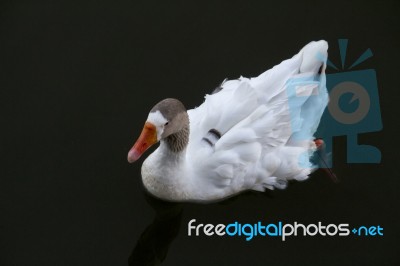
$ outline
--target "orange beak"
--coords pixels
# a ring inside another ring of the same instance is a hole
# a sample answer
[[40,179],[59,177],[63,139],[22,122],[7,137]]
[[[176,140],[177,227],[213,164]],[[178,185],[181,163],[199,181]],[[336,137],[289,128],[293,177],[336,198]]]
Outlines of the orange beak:
[[127,158],[129,163],[132,163],[139,159],[142,154],[151,146],[157,142],[157,132],[156,128],[152,123],[148,122],[146,122],[140,136],[134,145],[130,150]]

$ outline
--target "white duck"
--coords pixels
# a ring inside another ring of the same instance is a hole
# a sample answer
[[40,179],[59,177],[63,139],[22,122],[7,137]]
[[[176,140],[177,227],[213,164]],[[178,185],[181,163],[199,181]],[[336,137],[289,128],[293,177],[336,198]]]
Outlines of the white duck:
[[197,108],[187,111],[182,103],[175,99],[165,99],[154,106],[150,112],[141,135],[128,154],[128,162],[134,162],[152,145],[160,140],[160,146],[143,162],[141,174],[144,186],[154,196],[171,201],[213,201],[225,198],[246,190],[264,191],[266,189],[285,188],[288,180],[304,180],[315,169],[309,159],[316,149],[313,135],[317,128],[323,112],[328,102],[328,95],[325,83],[325,71],[328,45],[326,41],[310,42],[299,53],[255,78],[242,78],[226,81],[211,95],[206,95],[204,103]]

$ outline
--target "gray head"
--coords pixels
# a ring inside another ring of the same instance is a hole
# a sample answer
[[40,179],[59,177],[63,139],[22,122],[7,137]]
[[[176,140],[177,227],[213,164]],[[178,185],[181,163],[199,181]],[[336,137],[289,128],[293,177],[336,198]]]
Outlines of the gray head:
[[141,135],[128,154],[128,162],[135,162],[150,146],[163,139],[166,139],[172,150],[178,151],[187,145],[188,137],[188,132],[189,120],[188,115],[184,106],[180,101],[176,99],[168,98],[158,103],[151,109]]
[[147,122],[152,123],[157,129],[158,141],[180,131],[181,130],[186,127],[189,121],[185,106],[178,100],[172,98],[168,98],[161,101],[154,106],[151,110],[148,117]]

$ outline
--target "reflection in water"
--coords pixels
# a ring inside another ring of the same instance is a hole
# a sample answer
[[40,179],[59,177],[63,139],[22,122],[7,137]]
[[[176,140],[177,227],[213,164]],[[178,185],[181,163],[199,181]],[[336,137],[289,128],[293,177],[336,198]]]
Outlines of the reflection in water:
[[165,260],[170,245],[178,234],[180,227],[182,216],[182,204],[176,203],[171,203],[160,200],[153,197],[147,193],[145,193],[146,200],[156,212],[156,215],[153,221],[144,231],[141,235],[129,258],[129,265],[159,265]]
[[[160,265],[165,260],[170,245],[177,236],[180,228],[183,210],[183,204],[168,202],[158,199],[145,192],[143,193],[147,202],[156,212],[156,216],[152,222],[144,231],[141,235],[129,258],[129,265],[146,265],[144,266]],[[251,191],[228,198],[221,201],[209,204],[220,204],[225,205],[230,204],[238,199],[251,195],[257,194],[262,196],[271,197],[270,191],[261,193],[259,192]],[[186,207],[190,206],[190,204],[186,203]]]

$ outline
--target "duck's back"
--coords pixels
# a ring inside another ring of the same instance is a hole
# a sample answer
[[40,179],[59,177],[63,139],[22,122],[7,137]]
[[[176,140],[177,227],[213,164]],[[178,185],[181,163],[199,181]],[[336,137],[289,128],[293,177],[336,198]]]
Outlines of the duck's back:
[[327,43],[323,41],[310,43],[292,58],[285,61],[255,78],[248,79],[244,78],[224,82],[220,91],[214,94],[207,95],[204,103],[197,108],[189,111],[191,133],[187,153],[187,160],[196,179],[196,186],[211,195],[231,194],[246,189],[264,190],[265,188],[284,187],[288,179],[306,179],[312,168],[309,159],[314,149],[312,139],[328,101],[328,95],[326,90],[324,69],[327,55]]

